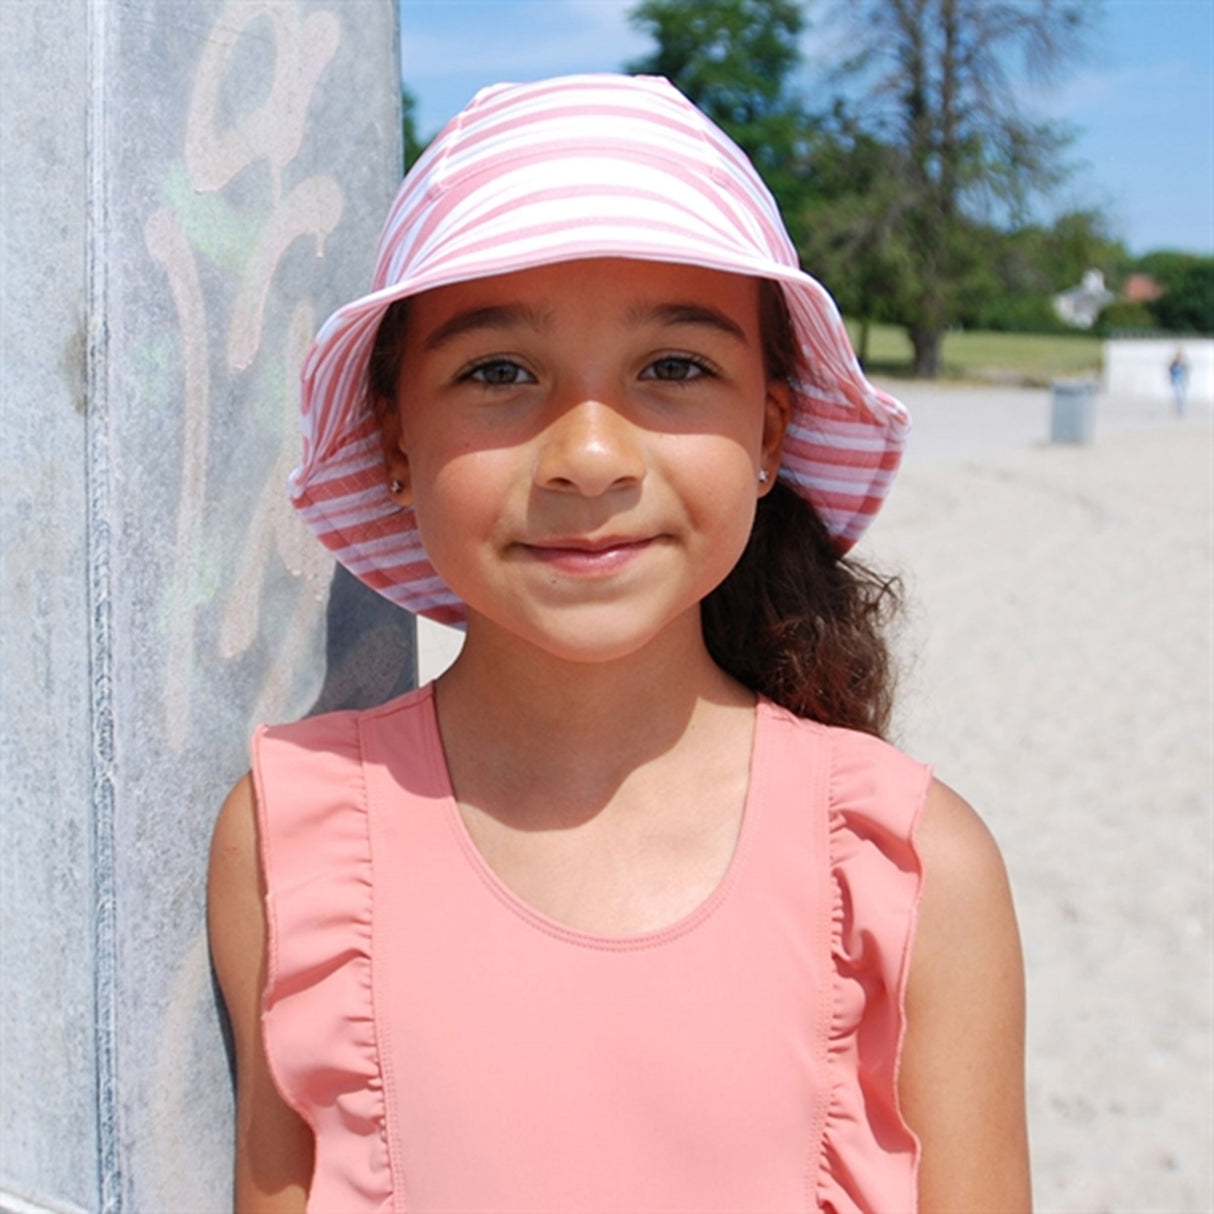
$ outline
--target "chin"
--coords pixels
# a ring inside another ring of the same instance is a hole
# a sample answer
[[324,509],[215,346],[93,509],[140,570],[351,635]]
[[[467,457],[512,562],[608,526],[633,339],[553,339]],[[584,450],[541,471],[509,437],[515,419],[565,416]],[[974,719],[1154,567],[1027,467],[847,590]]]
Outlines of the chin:
[[568,664],[595,667],[626,661],[650,650],[662,640],[660,634],[630,635],[614,636],[589,629],[575,636],[563,635],[548,635],[525,639],[535,648],[551,658]]
[[469,639],[484,626],[500,634],[504,633],[539,655],[570,665],[603,666],[626,661],[644,653],[655,656],[658,650],[686,653],[689,647],[703,647],[698,601],[664,620],[640,621],[636,612],[592,610],[563,614],[565,618],[543,621],[475,620],[469,619]]

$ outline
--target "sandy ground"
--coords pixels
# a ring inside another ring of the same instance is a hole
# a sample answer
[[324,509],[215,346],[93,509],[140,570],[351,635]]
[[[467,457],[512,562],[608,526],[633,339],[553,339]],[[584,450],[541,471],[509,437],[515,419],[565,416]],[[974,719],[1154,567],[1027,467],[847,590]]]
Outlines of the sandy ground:
[[899,642],[906,669],[896,739],[976,804],[1001,843],[1015,889],[1025,948],[1029,991],[1029,1097],[1036,1197],[1039,1211],[1211,1211],[1214,1207],[1211,1173],[1211,799],[1211,410],[1200,402],[1179,422],[1161,404],[1100,399],[1090,446],[1050,445],[1048,392],[886,385],[908,400],[917,421],[914,440],[892,498],[863,547],[870,560],[904,573],[911,602]]

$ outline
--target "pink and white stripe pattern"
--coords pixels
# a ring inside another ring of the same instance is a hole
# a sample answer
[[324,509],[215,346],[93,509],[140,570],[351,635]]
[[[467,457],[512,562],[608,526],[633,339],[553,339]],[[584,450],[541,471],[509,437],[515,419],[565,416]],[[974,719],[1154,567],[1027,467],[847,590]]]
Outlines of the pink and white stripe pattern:
[[833,301],[822,286],[802,271],[771,195],[741,150],[665,80],[607,75],[587,75],[485,89],[442,131],[403,182],[382,232],[372,292],[340,309],[324,324],[305,361],[302,374],[303,460],[290,477],[291,496],[304,519],[340,562],[395,603],[440,621],[459,623],[463,606],[429,565],[411,511],[399,509],[390,496],[367,386],[367,362],[383,312],[392,301],[439,286],[560,261],[609,256],[690,264],[777,280],[785,291],[798,344],[793,419],[779,475],[810,501],[844,550],[855,542],[878,509],[897,467],[909,423],[904,407],[864,379]]

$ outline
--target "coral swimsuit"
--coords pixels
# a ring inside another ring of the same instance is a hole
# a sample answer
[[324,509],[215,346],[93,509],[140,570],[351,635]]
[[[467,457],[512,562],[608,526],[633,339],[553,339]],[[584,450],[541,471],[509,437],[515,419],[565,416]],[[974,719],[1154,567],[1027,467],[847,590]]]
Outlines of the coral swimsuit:
[[538,913],[507,889],[474,849],[451,792],[429,687],[372,710],[332,714],[258,732],[253,748],[269,926],[269,962],[262,1020],[270,1066],[284,1097],[314,1128],[317,1146],[308,1211],[354,1214],[365,1211],[570,1212],[914,1211],[918,1147],[895,1103],[905,983],[921,875],[912,837],[929,780],[929,771],[873,737],[800,720],[765,700],[758,705],[748,797],[735,853],[721,885],[691,914],[665,929],[619,939],[572,930]]

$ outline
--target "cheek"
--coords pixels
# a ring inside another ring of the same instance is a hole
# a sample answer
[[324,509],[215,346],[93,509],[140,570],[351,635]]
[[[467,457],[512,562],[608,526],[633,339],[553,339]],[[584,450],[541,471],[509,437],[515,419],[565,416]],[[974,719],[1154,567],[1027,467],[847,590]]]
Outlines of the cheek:
[[458,556],[461,547],[487,536],[501,518],[509,490],[509,475],[502,454],[483,451],[470,452],[453,448],[448,450],[434,450],[413,465],[413,505],[422,542],[431,558],[448,559],[451,552]]
[[754,522],[757,505],[757,494],[748,487],[749,491],[739,491],[727,499],[722,495],[722,511],[718,545],[720,556],[719,562],[721,579],[729,572],[741,557],[750,537]]
[[679,495],[697,530],[704,538],[709,549],[708,560],[730,567],[740,554],[750,534],[757,502],[757,477],[752,444],[744,439],[722,437],[692,439],[682,443],[671,453],[671,467]]

